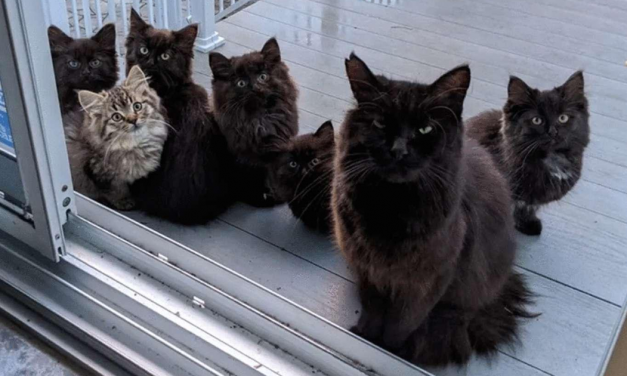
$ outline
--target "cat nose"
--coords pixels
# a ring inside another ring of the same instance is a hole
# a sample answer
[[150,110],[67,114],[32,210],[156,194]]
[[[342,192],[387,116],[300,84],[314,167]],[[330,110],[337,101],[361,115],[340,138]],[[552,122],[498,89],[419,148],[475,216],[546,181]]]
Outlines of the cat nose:
[[548,131],[549,135],[553,137],[556,136],[558,132],[556,127],[550,127]]
[[137,121],[137,116],[135,115],[130,115],[127,117],[127,121],[130,123],[135,125]]
[[403,138],[397,138],[394,142],[391,151],[394,157],[398,160],[400,160],[408,154],[407,144],[407,140]]

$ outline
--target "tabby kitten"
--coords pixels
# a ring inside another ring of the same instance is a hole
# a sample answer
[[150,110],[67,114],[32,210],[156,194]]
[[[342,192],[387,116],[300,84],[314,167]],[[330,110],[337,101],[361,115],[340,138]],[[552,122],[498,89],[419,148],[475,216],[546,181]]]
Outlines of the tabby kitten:
[[100,93],[83,90],[77,94],[84,112],[79,110],[64,116],[66,139],[74,188],[78,191],[94,199],[103,201],[119,210],[130,210],[135,206],[130,194],[129,185],[153,171],[159,166],[163,145],[167,136],[167,119],[159,97],[150,87],[144,74],[139,67],[134,67],[122,85]]
[[198,28],[196,24],[190,25],[178,31],[156,29],[144,22],[133,9],[131,15],[131,29],[126,41],[127,55],[127,67],[139,66],[151,76],[150,85],[158,92],[167,111],[172,129],[165,144],[160,168],[145,179],[138,181],[132,188],[140,208],[151,214],[160,216],[172,221],[190,224],[204,223],[222,213],[233,201],[229,180],[231,169],[231,157],[219,128],[209,109],[209,99],[206,90],[193,82],[192,75],[193,48]]
[[116,83],[118,79],[118,70],[115,47],[116,33],[114,24],[106,24],[93,37],[82,39],[73,39],[55,26],[49,26],[48,34],[61,110],[63,115],[79,108],[77,90],[87,90],[95,92],[111,89]]
[[508,99],[502,111],[494,110],[485,112],[474,117],[468,121],[468,131],[469,135],[488,148],[509,180],[515,202],[514,213],[517,229],[526,235],[539,235],[542,230],[542,223],[535,213],[539,207],[562,198],[574,187],[581,175],[584,151],[589,142],[589,116],[587,99],[584,93],[584,80],[583,73],[579,71],[574,74],[561,86],[551,90],[543,91],[531,88],[519,78],[511,77],[508,89]]
[[495,166],[488,152],[474,141],[465,138],[461,119],[464,99],[472,77],[467,66],[458,67],[446,73],[431,85],[392,80],[373,74],[362,60],[353,54],[346,62],[347,73],[357,104],[347,115],[339,135],[332,192],[332,208],[335,237],[339,248],[357,274],[363,311],[354,331],[413,362],[426,365],[462,364],[468,361],[473,350],[480,354],[494,353],[498,345],[515,340],[520,317],[529,316],[524,309],[529,294],[521,277],[512,270],[516,247],[507,183]]
[[331,121],[327,121],[314,133],[297,136],[285,144],[281,144],[273,157],[273,161],[269,169],[269,185],[272,196],[278,201],[287,202],[293,214],[309,227],[322,232],[328,232],[330,227],[330,188],[333,170],[333,159],[335,143],[333,127]]
[[213,75],[213,108],[218,123],[228,143],[229,149],[236,158],[239,172],[235,173],[239,199],[254,206],[270,206],[276,203],[276,198],[271,197],[267,184],[267,149],[269,140],[285,142],[298,133],[298,120],[297,103],[298,91],[286,65],[281,60],[280,50],[276,39],[272,38],[266,42],[261,51],[253,52],[237,57],[227,58],[218,52],[210,53],[209,60]]

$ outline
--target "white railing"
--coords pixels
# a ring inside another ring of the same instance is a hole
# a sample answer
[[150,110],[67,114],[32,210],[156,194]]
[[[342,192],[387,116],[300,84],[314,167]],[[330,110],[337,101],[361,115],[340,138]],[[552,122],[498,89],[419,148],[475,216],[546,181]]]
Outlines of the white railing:
[[216,22],[232,14],[240,8],[254,0],[42,0],[48,24],[53,24],[75,38],[91,37],[96,32],[106,23],[115,23],[118,34],[118,53],[124,57],[124,40],[130,28],[129,21],[131,7],[137,10],[145,20],[159,28],[178,29],[190,23],[198,23],[200,27],[195,46],[200,52],[207,52],[216,48],[224,43],[224,39],[218,35],[215,29]]

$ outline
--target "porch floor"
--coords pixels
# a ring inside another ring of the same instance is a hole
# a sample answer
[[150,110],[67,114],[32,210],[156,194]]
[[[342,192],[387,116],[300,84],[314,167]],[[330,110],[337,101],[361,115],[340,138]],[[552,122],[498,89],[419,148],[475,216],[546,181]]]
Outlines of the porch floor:
[[[525,326],[519,347],[503,349],[493,361],[475,360],[466,369],[431,369],[436,375],[527,376],[554,375],[575,376],[596,374],[627,292],[627,112],[627,27],[627,3],[621,0],[418,0],[263,0],[219,23],[216,29],[228,41],[219,51],[229,56],[260,48],[271,35],[279,38],[283,57],[301,89],[300,102],[301,133],[313,131],[325,120],[332,119],[337,130],[353,98],[344,72],[344,59],[353,50],[377,71],[393,76],[430,82],[446,70],[465,62],[471,65],[473,78],[464,117],[504,105],[509,74],[516,74],[533,86],[548,88],[561,84],[577,69],[585,69],[587,91],[591,105],[592,141],[586,153],[584,176],[571,194],[540,212],[546,229],[540,237],[519,236],[518,269],[524,273],[538,297],[535,311],[543,313]],[[328,239],[305,229],[284,206],[265,210],[238,205],[209,226],[181,227],[133,212],[131,217],[198,251],[346,328],[356,323],[360,307],[352,273]],[[206,55],[198,55],[195,66],[197,82],[209,88],[211,78]]]

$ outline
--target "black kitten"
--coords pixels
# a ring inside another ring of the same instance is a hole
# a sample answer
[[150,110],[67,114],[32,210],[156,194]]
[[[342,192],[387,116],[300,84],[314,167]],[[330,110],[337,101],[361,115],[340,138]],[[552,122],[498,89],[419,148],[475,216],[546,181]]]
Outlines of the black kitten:
[[256,51],[229,59],[217,52],[211,53],[209,59],[213,75],[213,109],[217,120],[227,140],[229,149],[237,159],[239,172],[234,174],[240,200],[255,206],[270,206],[277,203],[276,199],[271,197],[267,185],[267,164],[266,155],[268,143],[286,142],[298,133],[298,118],[297,105],[298,91],[289,73],[288,67],[281,60],[280,50],[276,39],[272,38],[266,42],[261,51]]
[[182,223],[203,223],[214,218],[228,208],[233,201],[229,178],[232,168],[231,158],[226,143],[214,118],[209,109],[209,100],[206,90],[193,82],[192,71],[193,47],[197,32],[197,24],[190,25],[178,31],[156,29],[144,22],[133,9],[131,16],[131,30],[126,42],[127,52],[127,70],[138,64],[150,78],[150,86],[158,92],[166,109],[172,127],[164,146],[160,167],[146,178],[135,183],[132,190],[139,207],[149,213]]
[[521,318],[530,316],[524,309],[530,295],[521,277],[512,269],[516,251],[510,195],[506,180],[498,170],[488,152],[476,142],[465,137],[462,119],[463,104],[470,81],[470,70],[466,65],[451,70],[430,85],[392,80],[373,74],[354,53],[346,63],[347,74],[358,105],[348,112],[338,138],[332,194],[332,206],[335,236],[338,246],[357,275],[363,309],[354,331],[413,362],[427,365],[462,364],[468,361],[473,351],[485,355],[495,353],[498,346],[512,342],[516,337]]
[[98,92],[111,89],[116,83],[118,79],[118,70],[115,47],[116,35],[114,24],[106,24],[94,36],[88,39],[73,39],[55,26],[48,27],[48,34],[62,115],[79,108],[77,90],[88,90],[94,92]]
[[335,143],[333,127],[331,121],[326,121],[316,132],[295,137],[286,144],[280,144],[273,157],[273,161],[269,169],[269,185],[272,196],[278,201],[287,202],[293,214],[309,227],[324,232],[328,232],[330,227],[330,188],[333,170],[333,159]]
[[581,175],[584,151],[589,142],[588,105],[584,92],[584,78],[582,72],[576,72],[562,86],[546,91],[541,91],[531,88],[517,77],[511,77],[508,89],[508,99],[502,111],[494,110],[481,113],[468,121],[468,134],[488,148],[509,180],[515,203],[515,216],[517,229],[526,235],[539,235],[542,230],[542,224],[536,213],[539,206],[561,199],[574,187]]

